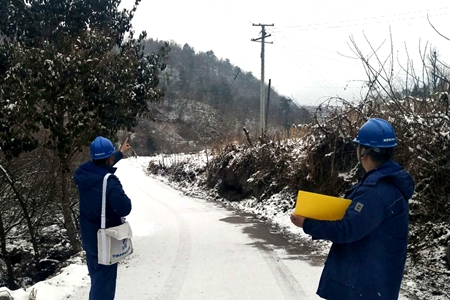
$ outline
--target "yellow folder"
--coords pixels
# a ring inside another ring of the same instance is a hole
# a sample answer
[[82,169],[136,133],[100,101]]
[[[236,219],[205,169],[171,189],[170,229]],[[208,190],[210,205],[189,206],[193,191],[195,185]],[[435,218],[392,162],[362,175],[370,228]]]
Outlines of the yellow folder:
[[335,197],[314,193],[299,190],[295,209],[294,214],[302,216],[307,218],[319,220],[341,220],[344,215],[346,210],[352,201],[347,199]]

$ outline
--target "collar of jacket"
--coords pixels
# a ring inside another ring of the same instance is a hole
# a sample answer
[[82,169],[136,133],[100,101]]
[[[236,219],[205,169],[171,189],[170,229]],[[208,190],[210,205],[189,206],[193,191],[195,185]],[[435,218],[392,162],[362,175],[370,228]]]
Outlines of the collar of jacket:
[[103,176],[107,174],[107,173],[111,173],[114,174],[118,168],[110,166],[106,165],[99,166],[92,162],[93,161],[89,161],[82,165],[81,169],[88,172]]
[[394,174],[399,171],[401,171],[401,168],[398,163],[392,160],[390,160],[390,161],[366,173],[361,177],[360,182],[363,185],[372,185],[370,186],[376,185],[379,180],[383,178],[388,177]]

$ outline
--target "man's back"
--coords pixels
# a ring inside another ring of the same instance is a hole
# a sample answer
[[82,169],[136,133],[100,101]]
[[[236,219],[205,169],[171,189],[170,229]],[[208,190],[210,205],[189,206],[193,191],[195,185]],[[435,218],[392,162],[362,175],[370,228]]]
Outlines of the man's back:
[[390,162],[384,166],[367,173],[360,182],[351,188],[346,198],[350,199],[358,204],[346,214],[348,225],[345,229],[346,235],[344,239],[335,240],[330,251],[318,290],[319,295],[327,299],[397,299],[403,274],[407,250],[409,214],[408,200],[412,195],[414,188],[414,184],[410,175],[394,162]]
[[[100,227],[101,215],[102,193],[103,178],[108,173],[115,173],[115,168],[107,166],[98,166],[91,161],[83,164],[75,171],[74,179],[78,188],[80,203],[80,224],[83,247],[85,250],[93,255],[97,255],[97,232]],[[106,227],[119,226],[122,222],[121,217],[128,215],[131,210],[131,202],[124,192],[119,180],[116,176],[110,176],[107,183],[106,204]]]

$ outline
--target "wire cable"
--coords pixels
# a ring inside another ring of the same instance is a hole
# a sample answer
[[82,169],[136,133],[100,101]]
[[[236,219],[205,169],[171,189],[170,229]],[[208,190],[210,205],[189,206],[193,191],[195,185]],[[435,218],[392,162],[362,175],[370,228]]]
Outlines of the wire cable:
[[[385,20],[376,20],[378,19],[382,19],[394,17],[410,15],[413,14],[430,12],[439,10],[440,11],[445,10],[450,8],[450,7],[445,7],[443,8],[439,8],[430,10],[416,11],[398,14],[389,15],[381,16],[377,16],[364,18],[349,20],[343,20],[335,22],[320,23],[303,25],[289,26],[283,28],[293,28],[310,29],[314,26],[317,28],[336,28],[350,26],[370,24],[370,23],[364,21],[374,21],[372,24],[387,23],[390,22],[406,20],[421,18],[426,18],[426,15],[413,16],[409,17],[401,18],[396,18]],[[450,14],[450,12],[445,13],[437,14],[430,15],[433,16],[439,16],[446,15]],[[349,24],[342,24],[344,23],[351,23]],[[325,27],[318,27],[320,26],[327,26]],[[366,23],[361,23],[360,21],[364,22]]]
[[310,14],[312,12],[328,3],[333,1],[334,0],[329,0],[313,8],[312,9],[305,12],[304,12],[298,16],[284,23],[283,22],[281,26],[283,26],[283,24],[288,24],[297,19],[301,17],[306,14]]
[[242,21],[246,20],[244,21],[251,24],[253,23],[249,20],[240,15],[239,15],[235,12],[239,9],[236,9],[236,5],[231,3],[227,0],[221,0],[226,2],[229,4],[234,5],[233,10],[231,11],[225,8],[223,7],[225,6],[219,6],[215,3],[204,0],[201,0],[204,2],[216,7],[216,8],[220,9],[220,12],[218,10],[218,13],[223,13],[225,11],[229,14],[237,17]]
[[[279,44],[276,44],[275,41],[279,41],[282,45],[283,43],[282,39],[288,41],[291,46],[292,47],[288,47],[284,46],[286,48],[309,55],[315,56],[343,63],[350,65],[356,66],[360,66],[358,63],[358,65],[354,63],[347,61],[336,59],[331,57],[323,56],[325,55],[320,55],[317,53],[313,53],[302,50],[298,50],[296,47],[292,46],[294,41],[290,40],[285,37],[284,37],[279,40],[276,37],[273,44],[279,47],[283,47]],[[337,52],[326,49],[312,45],[304,44],[305,43],[296,42],[298,43],[309,47],[318,49],[336,54],[337,54]]]
[[[317,71],[314,67],[310,66],[323,80],[324,83],[326,83],[325,85],[321,82],[317,82],[322,86],[322,88],[333,94],[339,91],[333,89],[332,85]],[[309,68],[304,66],[297,58],[293,58],[288,51],[285,51],[285,52],[291,60],[292,61],[297,63],[295,64],[301,71],[305,70],[312,75],[315,75]],[[295,50],[295,51],[299,52],[296,50]]]
[[252,45],[249,50],[241,65],[241,66],[233,79],[232,84],[231,82],[231,86],[233,85],[240,72],[243,68],[249,56],[255,45],[253,42]]

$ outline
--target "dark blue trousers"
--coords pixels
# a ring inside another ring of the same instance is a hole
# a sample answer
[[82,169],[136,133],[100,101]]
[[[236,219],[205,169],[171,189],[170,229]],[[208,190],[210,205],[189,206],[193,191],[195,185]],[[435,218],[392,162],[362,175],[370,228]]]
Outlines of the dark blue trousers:
[[114,300],[116,287],[117,271],[118,264],[110,265],[98,265],[98,257],[90,254],[86,253],[86,257],[88,269],[91,280],[91,287],[89,295],[89,300]]

